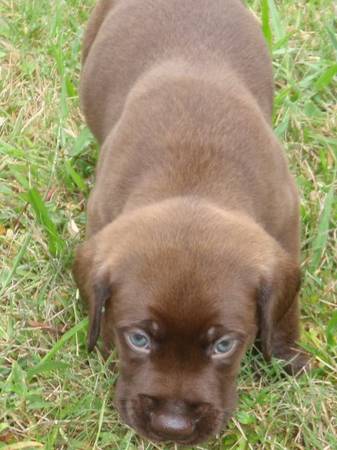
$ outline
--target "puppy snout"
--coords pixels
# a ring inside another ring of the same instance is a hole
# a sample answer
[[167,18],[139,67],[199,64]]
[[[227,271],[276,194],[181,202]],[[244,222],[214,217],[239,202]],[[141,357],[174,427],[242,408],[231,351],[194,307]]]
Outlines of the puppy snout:
[[176,440],[189,438],[193,433],[195,429],[195,424],[194,420],[185,416],[179,415],[174,414],[165,412],[166,413],[158,413],[160,414],[151,413],[150,418],[150,425],[153,432],[159,436],[164,439],[171,439]]
[[205,404],[190,404],[181,400],[165,400],[143,395],[140,396],[142,405],[149,419],[149,426],[152,432],[163,440],[176,440],[176,441],[189,439],[194,434],[198,421],[205,412]]

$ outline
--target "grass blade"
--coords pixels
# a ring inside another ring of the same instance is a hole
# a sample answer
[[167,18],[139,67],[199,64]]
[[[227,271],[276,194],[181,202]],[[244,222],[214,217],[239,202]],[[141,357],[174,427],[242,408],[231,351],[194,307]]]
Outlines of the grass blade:
[[80,133],[76,139],[72,149],[71,148],[70,155],[73,157],[78,156],[84,152],[88,147],[91,143],[93,139],[92,135],[89,129],[88,128],[84,128]]
[[125,436],[121,443],[120,444],[120,450],[130,450],[131,448],[131,442],[133,437],[135,433],[132,431],[128,431]]
[[84,180],[72,166],[70,162],[71,161],[66,161],[65,164],[65,168],[67,173],[75,184],[81,191],[85,193],[88,189],[86,184]]
[[100,412],[98,426],[98,430],[97,430],[95,442],[93,446],[93,450],[97,448],[100,435],[103,423],[106,406],[107,400],[109,393],[107,393],[104,398]]
[[54,357],[71,338],[78,333],[83,330],[88,326],[88,319],[84,319],[76,325],[65,333],[55,344],[51,350],[42,359],[37,365],[30,370],[31,373],[39,373],[46,366],[47,362],[51,361]]
[[28,199],[33,208],[36,215],[38,221],[45,231],[48,237],[48,246],[51,253],[54,256],[64,248],[64,244],[61,238],[58,233],[56,226],[50,217],[48,211],[42,198],[39,193],[35,188],[28,189]]
[[326,69],[318,79],[315,83],[314,88],[315,86],[316,91],[320,91],[327,87],[330,84],[337,73],[337,64],[334,64]]
[[4,282],[2,287],[0,291],[0,298],[1,298],[6,289],[10,282],[26,250],[30,242],[32,236],[30,232],[26,237],[22,245],[18,254],[15,258],[11,269],[7,277]]
[[33,441],[27,441],[23,442],[20,442],[12,444],[6,445],[3,447],[0,448],[3,450],[14,450],[27,449],[31,450],[44,447],[44,445],[40,443]]
[[272,45],[272,31],[270,26],[270,22],[269,5],[268,0],[262,0],[262,6],[261,4],[262,14],[262,27],[263,33],[269,48],[271,51]]
[[335,30],[331,29],[330,27],[326,27],[327,32],[330,38],[332,44],[335,50],[337,50],[337,41],[336,34]]
[[326,333],[328,347],[332,348],[336,346],[337,344],[337,337],[336,339],[337,333],[337,311],[335,311],[332,316],[332,317],[327,326]]
[[317,235],[313,243],[312,248],[312,261],[309,268],[311,272],[315,272],[318,267],[327,242],[330,222],[334,200],[334,182],[332,185],[326,197],[324,206],[320,221],[318,227]]
[[274,35],[275,35],[276,41],[279,41],[285,37],[285,34],[280,16],[276,6],[274,0],[268,0],[270,18]]
[[65,363],[58,361],[47,361],[42,364],[40,362],[37,366],[33,367],[27,371],[29,381],[35,376],[40,374],[42,373],[46,373],[52,371],[63,371],[67,369],[68,369],[69,365]]

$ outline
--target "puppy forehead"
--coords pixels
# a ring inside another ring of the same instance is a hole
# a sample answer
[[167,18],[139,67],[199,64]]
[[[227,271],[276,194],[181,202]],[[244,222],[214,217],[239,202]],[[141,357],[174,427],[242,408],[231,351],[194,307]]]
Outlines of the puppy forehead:
[[[201,305],[190,305],[190,307],[179,306],[179,304],[169,305],[167,303],[163,305],[154,304],[149,307],[149,315],[153,318],[153,322],[157,324],[158,329],[158,333],[162,332],[166,336],[180,336],[189,337],[193,339],[198,338],[202,336],[206,336],[208,331],[218,322],[219,316],[216,311]],[[183,303],[183,298],[180,302]]]
[[192,282],[186,283],[177,283],[164,290],[160,290],[152,299],[149,303],[148,309],[152,317],[160,323],[166,325],[168,329],[186,334],[202,333],[207,332],[211,327],[222,325],[224,329],[231,330],[237,330],[244,326],[254,313],[255,309],[254,302],[248,294],[244,291],[230,287],[225,285],[219,286],[208,283],[201,284]]
[[232,314],[224,316],[215,312],[213,313],[207,308],[201,308],[199,307],[193,308],[191,312],[174,310],[174,312],[154,306],[144,309],[133,308],[132,315],[125,310],[119,317],[116,323],[116,327],[122,330],[133,329],[142,329],[155,338],[161,339],[180,338],[185,338],[192,341],[201,340],[206,343],[225,335],[231,335],[242,336],[246,335],[247,329],[247,321],[238,315]]
[[[232,308],[231,305],[223,309],[213,303],[201,303],[197,302],[181,306],[175,305],[170,307],[166,304],[162,305],[151,305],[148,309],[151,322],[157,326],[157,330],[156,334],[160,335],[161,333],[167,337],[180,337],[195,341],[196,339],[206,341],[211,341],[222,336],[227,334],[244,335],[248,332],[254,315],[254,311],[251,311],[244,308]],[[182,298],[181,303],[184,303]]]
[[132,286],[129,282],[121,294],[114,301],[114,316],[118,326],[126,327],[137,326],[151,331],[155,336],[157,327],[159,333],[165,329],[167,335],[198,336],[205,334],[213,327],[222,327],[225,332],[245,330],[247,326],[255,317],[255,303],[242,292],[235,292],[226,290],[220,291],[210,289],[200,290],[194,288],[190,289],[182,289],[172,288],[155,290],[143,285]]
[[115,318],[118,322],[122,321],[124,326],[129,326],[149,320],[158,323],[159,328],[169,330],[171,334],[189,336],[205,333],[214,325],[221,325],[230,330],[246,329],[246,323],[252,321],[255,311],[255,303],[253,299],[253,290],[234,272],[221,266],[205,269],[205,262],[194,258],[186,258],[183,264],[178,257],[180,252],[175,252],[176,258],[165,259],[165,265],[161,259],[145,258],[140,258],[138,264],[130,263],[125,266],[117,288],[114,302]]
[[116,324],[117,328],[138,328],[146,331],[155,337],[184,336],[189,336],[194,337],[202,335],[208,336],[208,331],[214,328],[218,329],[221,322],[220,314],[214,309],[206,305],[195,304],[186,305],[180,308],[178,302],[169,304],[165,302],[139,302],[135,305],[130,302],[122,302],[119,306],[116,305],[115,312]]

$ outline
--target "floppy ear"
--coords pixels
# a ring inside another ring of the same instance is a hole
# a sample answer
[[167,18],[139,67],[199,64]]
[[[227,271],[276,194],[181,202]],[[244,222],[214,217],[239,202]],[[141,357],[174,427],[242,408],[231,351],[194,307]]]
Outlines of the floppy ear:
[[93,350],[100,334],[102,314],[106,304],[112,294],[112,290],[108,274],[98,263],[95,259],[95,241],[91,239],[78,247],[73,267],[73,274],[81,296],[88,306],[89,312],[88,352]]
[[286,355],[290,355],[298,337],[298,300],[297,296],[300,285],[300,272],[298,264],[291,259],[282,249],[276,257],[276,263],[273,264],[272,273],[266,274],[262,278],[260,286],[258,290],[257,306],[260,346],[264,357],[268,362],[271,358],[272,354],[283,359],[289,359]]

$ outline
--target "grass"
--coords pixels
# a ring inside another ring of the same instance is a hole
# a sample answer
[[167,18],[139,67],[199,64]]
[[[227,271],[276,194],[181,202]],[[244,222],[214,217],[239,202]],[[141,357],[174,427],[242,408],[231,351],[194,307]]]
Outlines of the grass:
[[[86,197],[92,185],[92,177],[98,150],[80,115],[78,98],[79,58],[83,28],[94,0],[2,0],[0,4],[0,234],[1,256],[0,291],[0,449],[163,449],[168,448],[143,441],[119,421],[111,403],[117,373],[111,373],[97,352],[87,356],[85,347],[86,321],[69,271],[74,247],[84,235]],[[298,379],[286,377],[277,361],[268,366],[251,354],[246,357],[239,382],[239,405],[233,420],[220,437],[197,449],[296,449],[337,450],[337,389],[336,227],[337,69],[336,7],[333,0],[250,0],[249,5],[262,19],[264,33],[272,51],[277,87],[274,120],[276,131],[284,145],[301,194],[303,277],[302,299],[303,345],[312,355],[314,366],[312,371]],[[253,366],[260,367],[261,377],[255,377]]]

